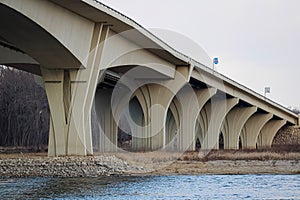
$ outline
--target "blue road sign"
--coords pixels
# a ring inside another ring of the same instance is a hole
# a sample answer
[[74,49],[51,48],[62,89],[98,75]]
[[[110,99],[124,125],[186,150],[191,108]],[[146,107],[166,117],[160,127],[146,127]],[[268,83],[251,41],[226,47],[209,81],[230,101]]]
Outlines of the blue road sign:
[[214,64],[218,64],[219,62],[218,58],[214,58],[213,61]]

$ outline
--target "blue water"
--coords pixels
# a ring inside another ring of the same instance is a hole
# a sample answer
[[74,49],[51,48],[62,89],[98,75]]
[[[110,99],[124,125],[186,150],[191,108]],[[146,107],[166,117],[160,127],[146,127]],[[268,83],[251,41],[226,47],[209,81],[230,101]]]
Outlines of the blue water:
[[30,178],[20,179],[0,179],[0,189],[1,199],[123,199],[179,199],[300,199],[300,175],[192,175],[181,175],[179,176],[120,176],[92,178]]

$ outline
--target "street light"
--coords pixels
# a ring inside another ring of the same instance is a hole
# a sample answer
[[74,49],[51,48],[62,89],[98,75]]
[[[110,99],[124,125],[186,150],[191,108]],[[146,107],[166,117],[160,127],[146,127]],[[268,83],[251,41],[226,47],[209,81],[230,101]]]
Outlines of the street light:
[[271,91],[270,87],[268,85],[267,88],[266,86],[264,92],[266,98],[267,93],[270,93]]

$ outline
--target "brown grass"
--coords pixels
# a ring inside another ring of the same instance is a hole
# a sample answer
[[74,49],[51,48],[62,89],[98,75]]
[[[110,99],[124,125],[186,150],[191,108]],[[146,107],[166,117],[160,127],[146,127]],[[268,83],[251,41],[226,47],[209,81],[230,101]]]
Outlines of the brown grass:
[[[166,162],[183,161],[200,161],[202,162],[218,160],[263,160],[261,161],[270,160],[300,160],[300,152],[278,151],[266,151],[268,150],[262,151],[255,150],[251,151],[229,150],[219,151],[211,151],[189,152],[184,153],[180,152],[168,152],[162,151],[139,153],[128,153],[130,152],[122,153],[95,153],[94,156],[101,155],[114,155],[129,162],[149,164],[158,164]],[[0,151],[0,158],[9,158],[32,157],[47,157],[47,152],[36,152],[30,153],[26,152],[2,153]]]
[[235,151],[231,150],[233,151],[210,151],[210,152],[206,154],[202,152],[188,152],[183,154],[179,159],[179,160],[184,161],[202,161],[223,160],[264,160],[300,160],[300,152],[283,152],[261,151]]

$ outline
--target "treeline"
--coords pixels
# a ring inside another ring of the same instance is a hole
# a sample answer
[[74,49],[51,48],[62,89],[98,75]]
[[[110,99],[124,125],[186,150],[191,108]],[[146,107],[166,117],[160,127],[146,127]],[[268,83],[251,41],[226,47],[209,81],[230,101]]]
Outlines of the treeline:
[[292,112],[296,114],[300,114],[300,109],[296,107],[292,108],[294,107],[288,107]]
[[32,74],[15,69],[3,66],[0,66],[0,146],[8,147],[31,147],[38,150],[48,145],[49,119],[50,115],[47,98],[44,89],[36,83]]

